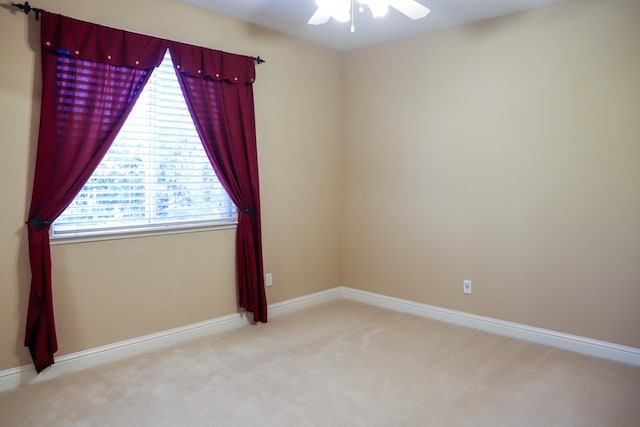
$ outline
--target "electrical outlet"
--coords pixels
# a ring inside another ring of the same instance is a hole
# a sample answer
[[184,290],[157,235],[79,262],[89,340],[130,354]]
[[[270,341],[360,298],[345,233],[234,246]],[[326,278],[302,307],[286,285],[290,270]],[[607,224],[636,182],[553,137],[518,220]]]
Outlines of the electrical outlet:
[[272,273],[266,273],[265,276],[265,286],[267,287],[272,286]]
[[463,283],[463,292],[466,294],[472,294],[472,281],[470,280],[464,280]]

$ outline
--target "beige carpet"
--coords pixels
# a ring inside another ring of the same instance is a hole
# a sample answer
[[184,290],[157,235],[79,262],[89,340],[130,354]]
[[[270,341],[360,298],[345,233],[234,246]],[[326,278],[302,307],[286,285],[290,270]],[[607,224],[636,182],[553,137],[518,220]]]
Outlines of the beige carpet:
[[606,361],[346,301],[338,301],[271,320],[268,325],[250,326],[175,347],[0,394],[0,426],[493,426],[640,426],[640,368]]

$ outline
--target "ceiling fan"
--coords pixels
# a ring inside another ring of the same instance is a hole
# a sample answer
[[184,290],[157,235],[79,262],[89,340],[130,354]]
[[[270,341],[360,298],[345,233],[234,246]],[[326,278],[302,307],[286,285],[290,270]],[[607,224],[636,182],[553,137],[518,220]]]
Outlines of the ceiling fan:
[[316,0],[318,8],[308,21],[309,25],[317,25],[326,23],[332,18],[340,22],[344,22],[353,21],[353,15],[354,3],[359,3],[359,10],[362,12],[367,5],[374,17],[380,17],[387,14],[389,7],[396,9],[411,19],[416,20],[425,17],[431,10],[414,0]]

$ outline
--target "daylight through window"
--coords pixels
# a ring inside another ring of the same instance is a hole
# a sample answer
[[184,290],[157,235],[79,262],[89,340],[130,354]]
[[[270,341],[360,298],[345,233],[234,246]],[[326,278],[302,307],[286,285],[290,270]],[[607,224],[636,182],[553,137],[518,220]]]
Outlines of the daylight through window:
[[152,74],[126,122],[103,160],[72,203],[52,225],[52,237],[103,235],[117,233],[160,231],[236,223],[236,208],[217,178],[205,153],[180,89],[168,51],[162,63]]

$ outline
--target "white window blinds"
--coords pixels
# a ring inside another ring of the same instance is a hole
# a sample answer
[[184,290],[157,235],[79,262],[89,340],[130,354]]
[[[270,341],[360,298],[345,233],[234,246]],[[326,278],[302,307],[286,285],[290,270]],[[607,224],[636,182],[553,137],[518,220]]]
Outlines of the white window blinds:
[[233,223],[236,219],[236,209],[214,173],[190,116],[175,74],[168,51],[161,65],[155,70],[119,134],[99,166],[72,203],[54,223],[51,230],[54,237],[174,228]]

